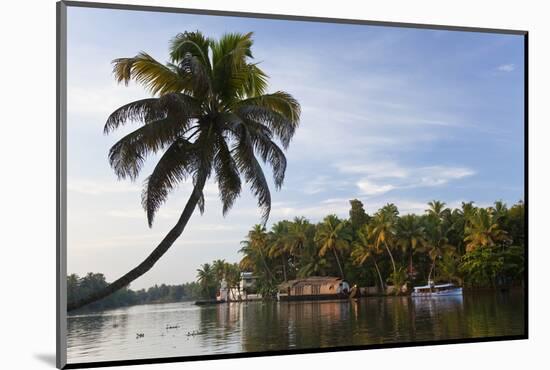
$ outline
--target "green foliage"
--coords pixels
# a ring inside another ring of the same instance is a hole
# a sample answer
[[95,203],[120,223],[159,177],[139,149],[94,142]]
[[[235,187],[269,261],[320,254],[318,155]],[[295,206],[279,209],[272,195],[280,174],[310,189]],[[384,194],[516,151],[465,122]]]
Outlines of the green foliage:
[[[289,94],[282,91],[267,93],[268,77],[253,59],[252,49],[253,41],[252,34],[228,33],[218,39],[208,38],[198,31],[179,33],[170,42],[170,62],[162,64],[143,51],[134,57],[114,59],[113,72],[117,82],[127,84],[132,80],[143,86],[153,97],[125,104],[110,115],[103,131],[108,134],[131,120],[144,124],[118,141],[109,151],[109,161],[118,177],[136,180],[148,155],[163,153],[155,168],[145,182],[142,197],[142,202],[150,227],[156,213],[169,194],[180,182],[191,178],[196,186],[212,175],[218,184],[224,215],[230,210],[241,191],[241,176],[249,185],[263,212],[263,221],[267,220],[271,207],[271,197],[269,188],[259,159],[272,168],[275,187],[280,188],[283,182],[287,163],[282,148],[286,149],[299,124],[300,104]],[[204,209],[204,199],[200,198],[199,208]]]
[[[353,285],[385,287],[386,281],[401,286],[405,284],[414,285],[424,284],[428,281],[464,283],[470,286],[487,286],[517,282],[522,279],[524,254],[521,216],[523,207],[521,202],[508,209],[505,204],[497,202],[488,209],[475,207],[472,203],[463,203],[459,209],[447,209],[444,202],[431,201],[424,215],[399,215],[399,211],[394,204],[386,204],[358,228],[354,228],[352,220],[363,214],[360,201],[351,201],[350,220],[341,219],[334,215],[329,215],[316,225],[302,217],[280,221],[274,224],[270,232],[266,232],[261,226],[251,230],[241,249],[243,256],[240,265],[243,271],[252,271],[267,286],[271,287],[286,280],[311,276],[345,276]],[[481,250],[488,245],[492,246],[489,251]],[[466,252],[467,245],[472,251]]]
[[462,274],[459,267],[460,261],[460,257],[455,253],[447,253],[442,256],[442,258],[437,261],[436,267],[438,272],[438,276],[442,281],[446,281],[455,283],[459,285],[463,285],[463,281]]
[[360,200],[357,199],[349,200],[351,208],[349,212],[349,221],[353,231],[356,232],[362,227],[368,223],[371,217],[365,212],[363,204]]
[[328,252],[332,252],[334,256],[339,269],[340,276],[344,279],[344,263],[340,261],[342,255],[348,251],[352,238],[351,230],[348,221],[343,221],[334,215],[328,215],[318,227],[313,241],[319,246],[319,256],[324,257]]
[[[126,287],[103,299],[95,302],[87,306],[86,310],[100,310],[127,306],[139,304],[154,303],[163,303],[184,301],[198,298],[200,294],[200,290],[197,283],[187,283],[180,285],[156,285],[146,290],[144,289],[134,291]],[[83,277],[73,274],[67,276],[67,292],[69,301],[87,296],[92,293],[102,289],[109,284],[102,273],[88,273]]]
[[389,279],[394,288],[393,293],[393,294],[398,295],[401,293],[401,288],[407,281],[407,275],[406,268],[401,266],[391,273]]
[[466,253],[462,258],[462,262],[459,269],[466,275],[466,284],[473,286],[495,286],[497,277],[504,267],[504,257],[498,253],[494,249],[487,247],[480,248],[477,248]]
[[203,298],[215,298],[218,286],[218,272],[210,263],[206,263],[202,265],[201,264],[201,268],[197,269],[197,280],[201,288],[201,293]]

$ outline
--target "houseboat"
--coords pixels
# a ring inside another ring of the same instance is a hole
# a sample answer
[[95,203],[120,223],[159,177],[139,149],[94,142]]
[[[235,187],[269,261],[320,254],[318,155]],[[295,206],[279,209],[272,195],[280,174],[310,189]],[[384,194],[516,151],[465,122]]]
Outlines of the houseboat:
[[278,300],[283,301],[314,300],[345,299],[349,297],[351,290],[348,282],[338,277],[309,277],[301,279],[291,280],[283,283],[278,286],[278,292],[277,296]]
[[448,296],[463,295],[462,288],[451,283],[436,285],[434,285],[431,281],[428,285],[415,287],[411,295],[413,297],[427,297]]

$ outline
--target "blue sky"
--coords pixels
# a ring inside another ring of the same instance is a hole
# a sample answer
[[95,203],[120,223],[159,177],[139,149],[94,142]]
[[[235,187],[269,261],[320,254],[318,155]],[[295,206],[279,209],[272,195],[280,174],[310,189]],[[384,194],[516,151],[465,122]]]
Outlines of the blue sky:
[[[295,96],[302,105],[301,125],[287,153],[288,169],[282,191],[272,193],[273,209],[269,224],[280,219],[303,215],[316,222],[330,212],[346,217],[350,199],[361,199],[370,213],[388,202],[394,202],[403,213],[422,213],[428,200],[439,199],[454,207],[467,200],[485,206],[499,199],[511,204],[523,198],[523,113],[523,36],[273,20],[78,8],[68,9],[68,271],[83,274],[89,271],[104,272],[109,280],[115,279],[145,258],[175,222],[189,195],[190,184],[182,184],[162,208],[152,229],[148,228],[145,215],[140,205],[140,185],[154,165],[156,157],[151,157],[137,183],[117,181],[107,162],[107,150],[119,138],[137,126],[131,125],[113,135],[104,136],[101,129],[110,112],[129,101],[147,97],[147,92],[137,85],[117,85],[112,77],[110,61],[118,57],[130,57],[144,50],[161,62],[167,61],[168,40],[180,32],[197,29],[215,38],[227,32],[254,32],[254,55],[270,78],[270,91],[284,90]],[[251,194],[245,190],[228,216],[222,217],[215,183],[209,183],[206,192],[206,214],[194,216],[180,239],[155,267],[131,286],[137,288],[163,283],[179,283],[194,280],[198,265],[221,257],[232,262],[239,260],[239,244],[249,228],[261,219]]]

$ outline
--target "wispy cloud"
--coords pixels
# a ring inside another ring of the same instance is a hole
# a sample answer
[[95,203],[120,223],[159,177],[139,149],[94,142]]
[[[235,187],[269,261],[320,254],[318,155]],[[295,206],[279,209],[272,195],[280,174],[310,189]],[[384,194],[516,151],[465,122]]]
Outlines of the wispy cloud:
[[500,65],[496,68],[498,71],[505,72],[511,72],[515,70],[516,66],[513,64],[503,64],[501,65]]
[[379,163],[369,164],[341,163],[336,166],[340,172],[356,176],[360,176],[356,184],[361,194],[368,195],[380,195],[398,189],[405,189],[409,188],[441,186],[447,184],[452,181],[461,179],[472,176],[477,172],[467,167],[458,167],[437,165],[431,166],[405,166],[393,161],[388,161]]
[[337,179],[333,176],[326,176],[318,176],[313,179],[305,181],[303,188],[303,192],[308,195],[317,194],[329,190],[333,191],[344,187],[350,184],[349,182],[341,179]]
[[367,179],[364,179],[356,183],[361,193],[367,195],[377,195],[385,193],[390,191],[396,188],[396,186],[391,184],[377,184]]

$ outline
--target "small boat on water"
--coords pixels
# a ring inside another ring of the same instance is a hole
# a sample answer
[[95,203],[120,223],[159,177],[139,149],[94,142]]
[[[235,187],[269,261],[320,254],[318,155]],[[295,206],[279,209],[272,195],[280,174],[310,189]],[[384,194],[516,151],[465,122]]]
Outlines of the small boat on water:
[[462,287],[457,286],[451,283],[435,285],[432,283],[427,285],[415,287],[411,295],[413,297],[429,297],[448,296],[463,295]]

